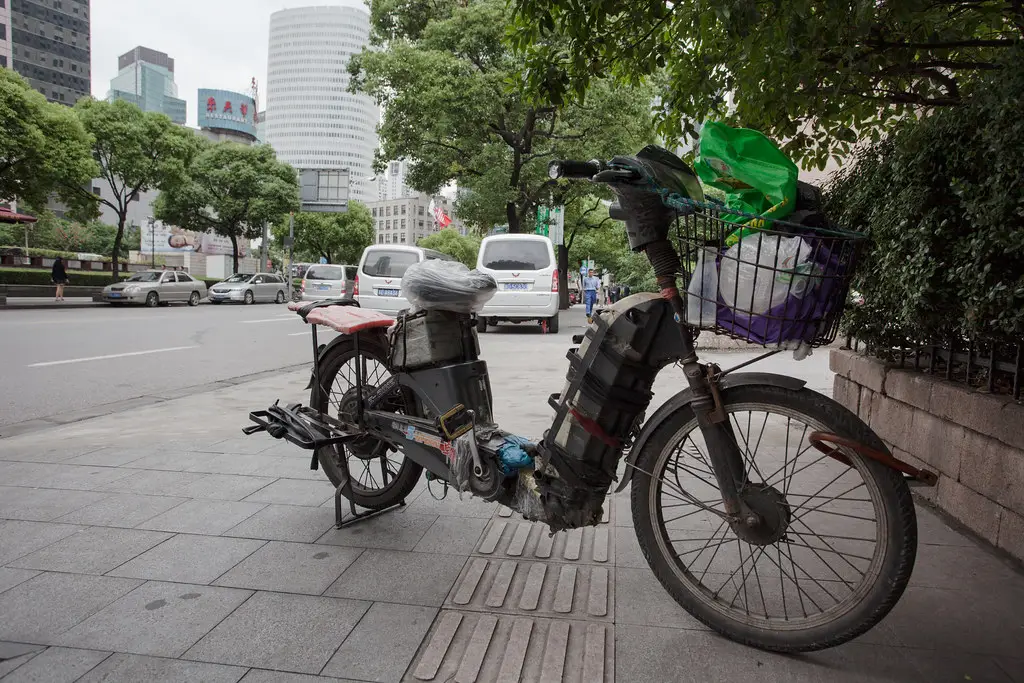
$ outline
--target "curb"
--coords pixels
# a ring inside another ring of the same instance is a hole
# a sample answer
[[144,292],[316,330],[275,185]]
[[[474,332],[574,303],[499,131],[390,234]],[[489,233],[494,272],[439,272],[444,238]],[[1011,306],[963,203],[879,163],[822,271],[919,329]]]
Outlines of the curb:
[[45,304],[41,303],[37,304],[4,304],[0,305],[0,310],[44,310],[48,309],[53,310],[80,309],[99,307],[106,305],[101,302],[95,302],[69,303],[65,302],[60,304],[50,303]]
[[[116,413],[130,406],[151,405],[182,398],[178,394],[174,398],[157,394],[147,394],[99,405],[81,410],[58,414],[7,425],[0,426],[0,443],[7,438],[46,430]],[[173,390],[175,394],[186,392],[191,395],[206,393],[308,368],[311,363],[302,363],[271,370],[262,371]]]

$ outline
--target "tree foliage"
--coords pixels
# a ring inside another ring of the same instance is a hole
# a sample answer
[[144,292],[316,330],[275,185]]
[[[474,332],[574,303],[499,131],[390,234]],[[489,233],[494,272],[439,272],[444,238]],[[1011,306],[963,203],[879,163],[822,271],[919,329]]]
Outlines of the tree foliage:
[[76,103],[75,111],[92,141],[92,156],[99,168],[98,176],[110,186],[109,198],[93,194],[91,185],[66,185],[65,190],[74,213],[83,217],[97,215],[99,203],[110,207],[117,215],[117,231],[112,248],[112,275],[116,280],[129,203],[141,193],[153,189],[167,189],[184,181],[186,168],[202,147],[203,139],[190,130],[172,123],[166,115],[153,112],[144,112],[135,105],[124,101],[108,102],[85,98]]
[[299,208],[299,192],[296,172],[291,166],[278,161],[272,149],[266,145],[249,146],[228,142],[205,146],[188,168],[184,181],[170,187],[160,194],[154,205],[155,217],[190,230],[205,231],[210,230],[231,239],[233,247],[233,268],[238,271],[238,240],[256,239],[262,235],[263,222],[272,220]]
[[885,347],[954,339],[1024,339],[1024,172],[1022,103],[1024,94],[1024,50],[968,89],[964,107],[940,110],[919,120],[902,122],[887,139],[858,153],[857,161],[827,187],[828,208],[840,223],[870,231],[873,245],[862,260],[853,287],[864,295],[864,304],[848,312],[848,329],[860,339]]
[[443,253],[456,259],[472,269],[476,267],[477,259],[481,241],[479,237],[471,235],[463,236],[456,230],[447,228],[422,238],[418,242],[418,246]]
[[[0,224],[0,246],[26,246],[26,226],[29,248],[52,250],[65,250],[108,257],[112,254],[117,228],[97,221],[81,223],[58,217],[48,211],[39,213],[37,222],[25,225]],[[128,258],[129,249],[139,249],[140,233],[136,231],[126,234],[121,244],[120,258]]]
[[[651,92],[643,87],[615,87],[605,82],[592,83],[586,105],[555,106],[545,102],[525,102],[515,81],[524,63],[509,50],[504,39],[512,17],[504,0],[436,0],[430,1],[372,0],[372,46],[350,60],[350,89],[372,95],[384,108],[375,167],[381,171],[388,160],[410,159],[409,186],[432,194],[454,180],[465,190],[455,209],[462,220],[486,230],[497,224],[508,224],[511,232],[521,231],[538,202],[546,199],[551,187],[545,170],[549,161],[556,158],[607,158],[616,154],[632,153],[654,138],[650,112]],[[586,190],[579,185],[563,188],[563,201]]]
[[921,108],[943,108],[964,104],[963,85],[981,73],[1001,68],[999,55],[1021,40],[1024,29],[1024,4],[1017,0],[898,0],[793,0],[785,2],[750,0],[675,0],[578,2],[574,0],[513,0],[518,21],[512,42],[526,55],[525,83],[545,102],[583,99],[590,81],[612,75],[629,84],[649,77],[657,85],[662,107],[659,116],[660,131],[669,139],[696,136],[700,122],[713,117],[757,129],[786,142],[784,152],[822,168],[830,154],[845,155],[857,140],[869,135],[876,142],[902,118]]
[[[357,264],[364,249],[374,242],[374,222],[369,210],[364,204],[351,200],[345,213],[332,213],[302,212],[294,214],[294,253],[297,258],[316,261],[323,256],[329,263],[348,264]],[[272,230],[275,242],[282,243],[289,233],[289,222],[287,215],[274,223]]]
[[43,95],[33,90],[23,78],[10,69],[2,68],[0,72],[0,192],[0,202],[22,201],[34,207],[44,207],[50,193],[75,185],[86,185],[98,170],[90,155],[90,139],[82,125],[71,109],[58,104],[48,103]]

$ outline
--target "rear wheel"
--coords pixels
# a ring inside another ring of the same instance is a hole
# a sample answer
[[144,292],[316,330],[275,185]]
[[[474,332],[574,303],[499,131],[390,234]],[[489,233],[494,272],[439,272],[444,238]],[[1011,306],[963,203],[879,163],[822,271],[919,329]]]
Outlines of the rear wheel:
[[277,294],[277,296],[274,303],[281,304],[285,302],[285,294],[284,292],[279,290]]
[[148,307],[156,307],[160,304],[158,292],[152,291],[148,293],[144,304]]
[[549,333],[557,333],[559,330],[559,317],[557,312],[555,315],[547,319]]
[[188,306],[197,306],[200,301],[200,296],[197,291],[193,291],[190,296],[188,302]]
[[[369,436],[343,446],[334,446],[320,449],[317,454],[321,467],[335,487],[342,481],[341,458],[346,458],[352,480],[353,502],[362,507],[370,509],[385,507],[404,500],[414,489],[423,469],[392,445]],[[356,359],[354,346],[351,340],[345,340],[332,347],[330,355],[322,361],[320,383],[326,390],[318,393],[314,387],[310,403],[312,407],[344,420],[350,420],[353,415],[357,392],[355,386]],[[388,354],[384,345],[367,336],[360,338],[360,360],[363,364],[364,391],[372,391],[383,384],[392,374],[387,362]],[[406,414],[411,400],[397,393],[394,398],[386,399],[378,409]]]
[[488,326],[488,322],[486,318],[480,315],[477,320],[477,324],[478,332],[483,333],[487,331]]
[[908,487],[899,472],[841,447],[848,464],[814,450],[806,436],[818,430],[839,434],[884,452],[884,446],[872,431],[844,407],[809,390],[792,391],[768,386],[746,386],[722,390],[722,401],[743,455],[746,472],[740,494],[763,521],[757,528],[734,527],[722,517],[722,503],[705,442],[690,407],[680,409],[657,427],[638,456],[631,494],[633,520],[641,549],[662,585],[694,617],[733,640],[764,649],[783,652],[804,652],[836,646],[864,633],[884,617],[896,603],[908,583],[914,563],[917,538],[915,511]]

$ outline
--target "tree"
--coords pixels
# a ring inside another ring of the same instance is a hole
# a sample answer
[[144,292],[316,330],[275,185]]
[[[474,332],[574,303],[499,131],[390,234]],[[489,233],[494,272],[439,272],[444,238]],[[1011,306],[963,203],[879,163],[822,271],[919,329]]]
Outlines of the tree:
[[720,0],[712,3],[683,0],[577,2],[573,0],[514,0],[517,24],[513,42],[526,56],[525,80],[541,102],[583,99],[590,81],[612,75],[630,83],[653,76],[661,98],[660,131],[669,139],[695,135],[701,122],[712,116],[757,129],[785,142],[784,150],[794,157],[822,167],[830,154],[844,156],[857,141],[867,136],[876,142],[902,118],[924,108],[956,107],[964,102],[962,86],[978,74],[1000,68],[998,55],[1020,41],[1024,32],[1024,3],[1016,0],[901,0],[892,3],[873,0],[794,0],[786,2],[759,2],[755,0]]
[[440,252],[456,259],[472,269],[476,267],[477,259],[481,241],[478,237],[470,235],[464,236],[454,229],[447,228],[422,238],[418,242],[418,246]]
[[228,142],[206,146],[196,157],[188,169],[185,180],[163,191],[154,204],[155,216],[163,221],[196,231],[211,231],[231,239],[233,250],[233,269],[238,272],[239,239],[255,239],[261,236],[263,223],[299,208],[299,189],[295,170],[289,165],[278,161],[272,149],[267,145],[249,146]]
[[129,204],[138,198],[139,193],[154,189],[165,189],[183,181],[188,164],[202,146],[202,139],[190,130],[174,124],[163,114],[141,111],[136,105],[120,100],[111,103],[85,98],[76,103],[75,111],[92,140],[92,156],[99,168],[98,176],[110,187],[110,199],[93,194],[91,186],[71,185],[65,187],[73,212],[81,217],[96,215],[98,203],[106,204],[117,215],[117,230],[112,249],[112,277],[117,280]]
[[[516,81],[522,62],[507,48],[503,39],[511,21],[505,0],[437,0],[429,3],[400,0],[374,0],[371,5],[372,46],[350,60],[350,89],[372,95],[384,108],[375,167],[381,171],[388,160],[410,159],[409,185],[431,195],[454,180],[465,191],[455,207],[460,219],[486,230],[497,224],[508,224],[510,233],[526,230],[538,202],[546,200],[551,187],[546,170],[550,159],[604,157],[633,152],[653,140],[649,90],[642,87],[616,87],[604,82],[594,83],[587,104],[558,107],[545,102],[529,103],[522,99]],[[587,191],[585,183],[563,187],[564,200]]]
[[[316,259],[320,257],[326,258],[329,263],[357,264],[364,249],[374,242],[374,221],[368,208],[360,202],[349,201],[346,212],[336,213],[302,212],[294,214],[294,251],[302,258]],[[289,233],[289,222],[287,216],[274,222],[272,230],[275,242],[282,243]]]
[[32,89],[23,78],[11,70],[0,69],[0,158],[0,202],[10,202],[19,199],[36,208],[44,207],[50,194],[56,191],[63,193],[69,185],[87,185],[97,170],[90,154],[90,138],[72,110],[64,106],[47,102],[44,96]]

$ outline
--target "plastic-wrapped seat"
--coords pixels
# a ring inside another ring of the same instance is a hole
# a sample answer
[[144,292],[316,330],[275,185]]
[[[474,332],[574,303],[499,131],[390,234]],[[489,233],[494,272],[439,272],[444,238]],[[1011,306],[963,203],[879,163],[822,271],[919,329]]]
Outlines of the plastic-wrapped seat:
[[466,314],[478,312],[493,296],[497,288],[496,281],[491,276],[468,268],[460,262],[432,259],[411,265],[404,273],[401,286],[403,296],[418,310],[440,310]]

